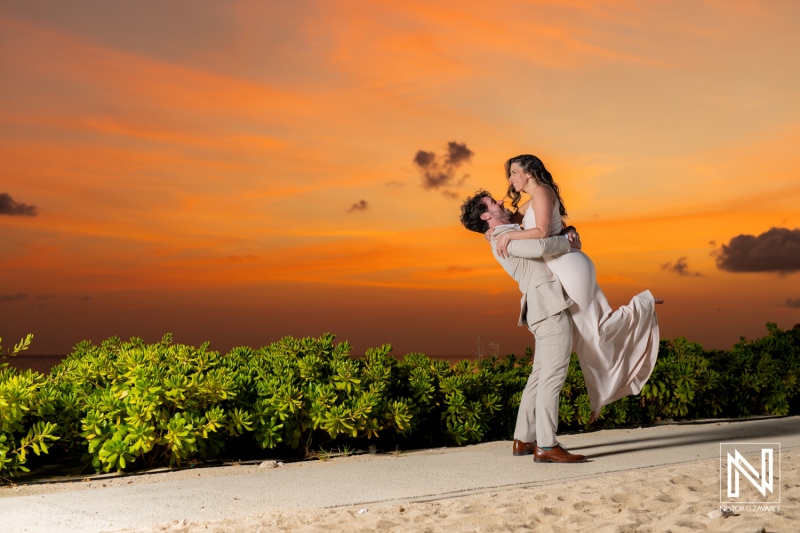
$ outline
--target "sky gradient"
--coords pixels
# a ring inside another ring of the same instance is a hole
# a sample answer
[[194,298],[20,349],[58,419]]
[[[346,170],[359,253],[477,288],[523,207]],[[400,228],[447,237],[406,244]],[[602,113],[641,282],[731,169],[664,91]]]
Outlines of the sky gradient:
[[[481,187],[503,196],[503,160],[521,153],[536,153],[551,171],[613,307],[646,288],[668,302],[658,309],[662,338],[682,336],[711,348],[729,348],[740,336],[761,337],[768,321],[789,329],[800,318],[800,2],[747,2],[497,1],[315,2],[125,2],[0,1],[0,333],[7,347],[28,332],[35,334],[30,353],[65,354],[80,340],[138,336],[151,343],[171,331],[176,341],[225,351],[237,345],[262,346],[286,336],[316,336],[329,331],[352,344],[354,353],[389,342],[397,354],[473,355],[477,344],[499,343],[499,353],[522,352],[533,337],[517,325],[519,289],[494,260],[482,236],[464,230],[457,221],[461,200]],[[458,159],[446,161],[453,146],[463,147]]]

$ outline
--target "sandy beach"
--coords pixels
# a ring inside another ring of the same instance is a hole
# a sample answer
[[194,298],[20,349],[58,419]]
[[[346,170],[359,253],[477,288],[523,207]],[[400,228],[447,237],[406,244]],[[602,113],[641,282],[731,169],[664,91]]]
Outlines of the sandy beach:
[[[541,531],[560,532],[589,531],[616,533],[680,531],[781,532],[797,531],[800,518],[800,474],[795,453],[784,465],[782,495],[784,502],[780,512],[741,512],[729,517],[716,516],[719,487],[719,460],[707,460],[666,467],[644,469],[564,483],[488,491],[425,501],[407,501],[306,511],[278,512],[230,520],[195,522],[190,520],[126,530],[142,532],[178,532],[295,531],[328,532],[337,531],[448,532]],[[560,468],[562,465],[536,465],[545,468]]]
[[[142,475],[92,477],[76,482],[61,481],[0,487],[0,516],[7,531],[235,532],[240,531],[557,531],[646,532],[681,531],[784,532],[797,531],[800,518],[800,416],[743,421],[722,421],[600,431],[562,436],[562,441],[574,451],[587,454],[591,461],[577,465],[535,464],[531,457],[512,457],[510,442],[494,442],[466,447],[408,451],[400,454],[367,454],[314,461],[280,464],[272,461],[256,464],[160,471]],[[775,490],[780,496],[779,508],[765,511],[753,506],[723,517],[720,512],[720,442],[758,441],[782,443]]]

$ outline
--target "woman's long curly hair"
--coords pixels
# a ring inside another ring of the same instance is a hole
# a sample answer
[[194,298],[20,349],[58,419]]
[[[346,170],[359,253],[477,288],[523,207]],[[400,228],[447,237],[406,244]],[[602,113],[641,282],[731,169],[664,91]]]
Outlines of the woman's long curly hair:
[[[548,186],[554,191],[559,201],[561,218],[568,218],[567,211],[558,186],[554,181],[550,173],[539,158],[533,155],[526,154],[514,157],[508,160],[505,164],[506,179],[510,179],[510,167],[513,163],[517,163],[521,167],[523,171],[532,176],[535,181],[539,184]],[[516,191],[513,186],[509,184],[507,195],[512,200],[511,204],[516,212],[521,198],[521,193]]]

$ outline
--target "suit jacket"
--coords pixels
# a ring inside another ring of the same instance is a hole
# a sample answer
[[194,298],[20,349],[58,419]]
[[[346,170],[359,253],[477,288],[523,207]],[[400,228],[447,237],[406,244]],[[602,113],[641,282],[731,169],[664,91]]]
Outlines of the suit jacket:
[[[504,259],[498,254],[495,241],[491,241],[493,254],[509,275],[517,282],[522,293],[520,314],[518,325],[532,325],[550,316],[556,315],[567,308],[573,303],[565,293],[560,282],[552,273],[541,257],[561,254],[569,251],[570,247],[568,239],[562,236],[556,236],[543,239],[525,239],[509,241],[508,250],[511,256]],[[508,231],[518,231],[518,226],[506,225],[495,227],[492,236],[500,235]]]

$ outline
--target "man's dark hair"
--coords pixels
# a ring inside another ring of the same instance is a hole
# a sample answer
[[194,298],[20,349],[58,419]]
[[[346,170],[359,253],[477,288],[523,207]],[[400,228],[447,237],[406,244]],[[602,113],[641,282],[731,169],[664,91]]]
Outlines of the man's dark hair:
[[490,193],[482,189],[472,197],[466,199],[461,206],[461,222],[466,229],[483,234],[489,229],[488,221],[481,219],[481,215],[489,210],[483,200],[486,197],[491,197]]

